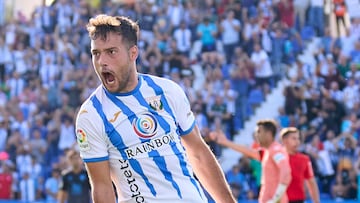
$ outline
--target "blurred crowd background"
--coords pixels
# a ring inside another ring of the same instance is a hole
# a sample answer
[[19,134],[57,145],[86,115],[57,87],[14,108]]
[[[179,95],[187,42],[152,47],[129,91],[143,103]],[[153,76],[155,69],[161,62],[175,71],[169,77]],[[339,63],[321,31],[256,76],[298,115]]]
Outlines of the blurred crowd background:
[[[56,0],[49,4],[44,0],[43,5],[36,7],[29,17],[20,12],[7,19],[3,11],[0,15],[0,176],[1,185],[0,199],[24,200],[31,193],[32,200],[51,200],[61,181],[59,171],[65,171],[69,166],[63,153],[77,146],[74,125],[75,114],[80,105],[100,83],[93,70],[90,53],[90,43],[86,29],[87,20],[96,14],[125,15],[138,22],[141,29],[139,48],[138,68],[139,72],[170,78],[180,84],[188,96],[203,136],[217,157],[221,157],[221,147],[211,142],[207,137],[210,130],[222,129],[230,139],[237,135],[254,111],[277,86],[278,81],[285,79],[291,81],[284,90],[285,104],[279,111],[278,121],[279,128],[292,126],[300,128],[302,135],[302,150],[311,157],[319,185],[322,199],[359,199],[360,167],[359,149],[360,143],[360,100],[359,96],[360,68],[360,19],[355,17],[348,18],[345,0],[163,0],[125,1]],[[239,200],[256,200],[260,185],[260,163],[242,156],[230,171],[224,171],[234,193]],[[299,57],[315,37],[320,41],[312,52],[317,65],[311,65]],[[335,20],[335,32],[331,30],[331,15]],[[21,186],[24,181],[32,184],[30,189]],[[7,174],[11,174],[11,181],[5,178]]]

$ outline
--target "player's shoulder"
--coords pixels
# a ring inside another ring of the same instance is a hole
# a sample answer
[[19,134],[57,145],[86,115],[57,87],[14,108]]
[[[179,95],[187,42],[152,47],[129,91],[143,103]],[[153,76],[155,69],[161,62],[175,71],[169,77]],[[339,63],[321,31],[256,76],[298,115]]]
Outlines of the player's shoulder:
[[154,85],[161,87],[162,89],[166,89],[179,88],[180,86],[178,84],[171,80],[167,78],[163,77],[156,76],[147,74],[141,74],[141,76],[147,83],[147,84],[151,86]]
[[103,89],[100,85],[86,100],[82,103],[77,114],[77,118],[87,117],[90,115],[97,114],[96,110],[93,104],[93,98],[96,97],[97,97],[100,101],[103,94]]
[[276,142],[274,142],[271,146],[270,148],[270,152],[275,152],[273,153],[278,152],[286,152],[286,150],[280,143]]
[[309,161],[310,160],[309,156],[303,153],[299,152],[297,153],[296,153],[294,157],[297,159],[304,161]]
[[67,178],[66,177],[71,175],[72,171],[72,169],[70,168],[65,168],[67,169],[63,169],[61,172],[61,176],[62,174],[63,178]]

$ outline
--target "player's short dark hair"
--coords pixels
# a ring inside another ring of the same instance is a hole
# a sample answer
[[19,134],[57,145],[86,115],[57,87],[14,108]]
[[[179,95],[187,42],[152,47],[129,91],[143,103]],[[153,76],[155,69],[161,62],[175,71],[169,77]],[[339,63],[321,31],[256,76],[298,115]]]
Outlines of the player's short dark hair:
[[266,131],[270,131],[274,138],[275,138],[277,130],[277,125],[275,120],[269,119],[262,119],[257,122],[257,126],[262,126]]
[[113,32],[118,34],[122,36],[122,39],[128,43],[129,47],[131,47],[137,44],[139,32],[139,28],[138,24],[129,18],[122,16],[112,16],[101,14],[90,19],[87,25],[87,29],[89,34],[89,37],[93,40],[97,39],[99,36],[101,40],[106,40],[108,33]]

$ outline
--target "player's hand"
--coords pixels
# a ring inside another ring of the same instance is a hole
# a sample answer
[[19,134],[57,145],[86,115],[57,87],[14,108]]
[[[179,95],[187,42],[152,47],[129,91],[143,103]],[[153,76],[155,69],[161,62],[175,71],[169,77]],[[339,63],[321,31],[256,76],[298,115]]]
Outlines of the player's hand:
[[210,132],[210,136],[209,134],[210,139],[221,145],[227,142],[228,138],[226,136],[223,131],[214,131]]
[[212,130],[209,134],[210,141],[211,140],[216,142],[217,141],[218,133],[219,132],[213,131]]

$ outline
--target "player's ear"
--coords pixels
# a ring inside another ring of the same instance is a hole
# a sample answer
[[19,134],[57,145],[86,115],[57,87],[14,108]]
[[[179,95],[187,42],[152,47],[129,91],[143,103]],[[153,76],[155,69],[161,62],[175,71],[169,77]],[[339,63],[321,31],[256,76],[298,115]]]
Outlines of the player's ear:
[[129,53],[131,60],[136,60],[138,56],[138,47],[135,45],[133,46],[129,49]]

